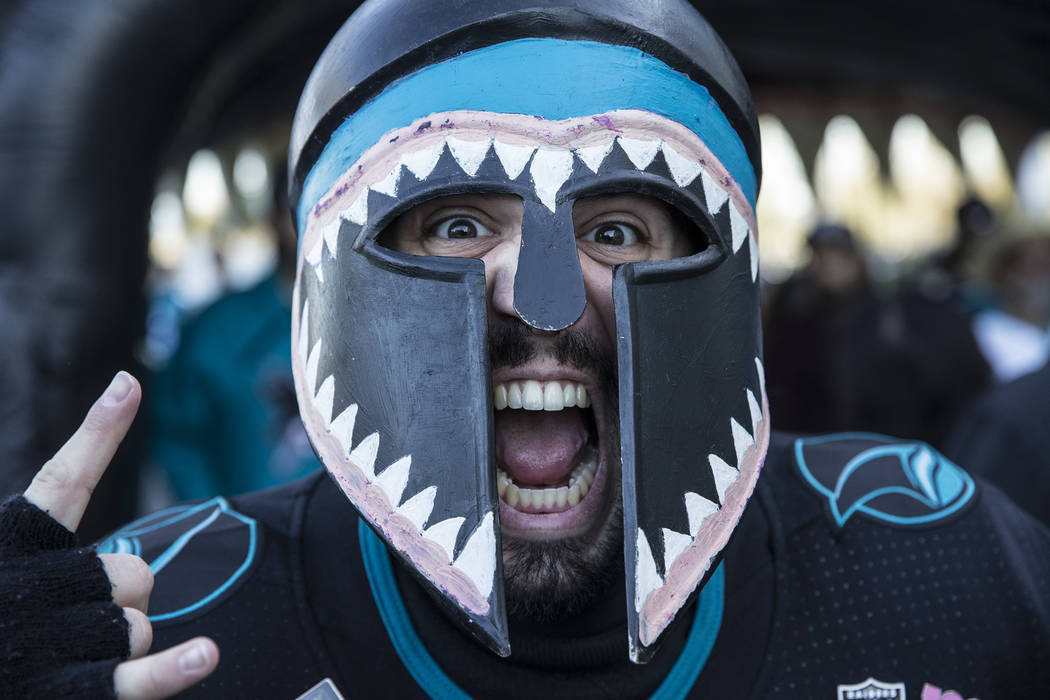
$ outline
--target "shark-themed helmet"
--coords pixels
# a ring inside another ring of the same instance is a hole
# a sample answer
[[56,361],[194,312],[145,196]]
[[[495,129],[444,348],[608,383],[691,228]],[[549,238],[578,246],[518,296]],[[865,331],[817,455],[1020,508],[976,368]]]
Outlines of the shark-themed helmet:
[[636,193],[664,201],[706,238],[699,251],[677,259],[624,263],[611,269],[616,332],[620,464],[605,464],[621,484],[630,658],[640,663],[650,656],[662,633],[711,576],[756,484],[770,435],[761,356],[755,205],[760,178],[758,126],[747,84],[713,28],[684,0],[463,0],[379,0],[365,2],[335,35],[312,72],[294,119],[290,152],[291,199],[300,237],[293,311],[293,366],[299,405],[311,442],[328,472],[369,525],[467,629],[501,656],[509,654],[500,530],[502,475],[496,467],[494,400],[484,262],[477,259],[413,255],[384,247],[379,235],[405,211],[439,196],[477,192],[518,195],[524,207],[513,306],[522,324],[549,333],[572,327],[587,303],[572,216],[575,200],[600,194]]

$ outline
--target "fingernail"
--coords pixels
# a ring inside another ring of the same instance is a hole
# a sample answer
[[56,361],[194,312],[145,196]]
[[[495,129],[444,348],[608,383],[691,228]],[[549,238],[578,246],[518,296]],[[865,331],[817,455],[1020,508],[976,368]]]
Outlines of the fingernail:
[[102,396],[102,404],[106,406],[115,406],[121,403],[130,393],[134,382],[126,371],[121,371],[116,374],[111,383]]
[[181,672],[185,674],[196,674],[208,666],[208,656],[204,649],[204,643],[198,643],[193,645],[181,654],[178,660],[178,665]]

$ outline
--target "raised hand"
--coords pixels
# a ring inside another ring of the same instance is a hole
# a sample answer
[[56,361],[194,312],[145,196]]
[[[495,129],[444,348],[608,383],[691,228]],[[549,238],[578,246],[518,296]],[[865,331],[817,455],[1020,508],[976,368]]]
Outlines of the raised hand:
[[[0,513],[0,619],[0,636],[7,636],[5,669],[0,676],[0,690],[5,684],[32,694],[92,695],[105,688],[123,700],[169,697],[202,680],[216,668],[220,652],[213,641],[201,636],[156,654],[147,655],[152,641],[152,629],[146,614],[154,577],[144,560],[131,554],[95,554],[90,550],[75,548],[72,533],[78,525],[94,489],[131,424],[141,401],[141,390],[135,378],[121,371],[88,413],[81,427],[37,474],[24,495],[25,500],[9,501]],[[54,521],[44,517],[26,502],[49,514]],[[92,625],[83,631],[76,628],[87,620]],[[123,656],[131,660],[116,663]]]

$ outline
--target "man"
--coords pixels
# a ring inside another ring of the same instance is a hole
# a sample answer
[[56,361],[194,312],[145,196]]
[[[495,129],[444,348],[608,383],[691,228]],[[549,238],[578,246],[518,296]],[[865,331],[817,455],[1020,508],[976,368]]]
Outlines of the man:
[[996,380],[1004,383],[1038,370],[1050,356],[1050,233],[1045,227],[1013,224],[1003,227],[998,236],[988,243],[985,264],[987,281],[993,296],[993,306],[974,314],[972,329],[978,345],[992,369]]
[[178,501],[209,497],[217,493],[243,493],[287,483],[319,469],[298,414],[291,369],[288,333],[291,316],[291,293],[294,282],[297,236],[291,219],[283,176],[273,201],[270,222],[276,236],[278,265],[270,275],[250,288],[225,295],[186,323],[181,330],[177,350],[155,379],[147,406],[152,422],[150,457],[163,471]]
[[1050,525],[1050,455],[1047,442],[1050,438],[1045,429],[1046,417],[1050,412],[1050,364],[1045,364],[1040,369],[993,388],[975,401],[956,424],[945,444],[945,453],[970,471],[1001,488],[1014,502],[1043,523]]
[[809,433],[857,427],[842,415],[845,407],[840,395],[843,385],[842,376],[853,355],[840,349],[849,340],[845,331],[854,317],[874,303],[872,286],[868,277],[864,255],[850,230],[838,224],[822,223],[812,230],[806,240],[810,261],[773,291],[766,306],[766,323],[763,337],[770,399],[777,408],[777,425],[778,429]]
[[[292,182],[301,241],[293,313],[293,367],[303,423],[328,474],[231,502],[219,498],[155,514],[118,532],[94,553],[72,548],[71,530],[140,398],[136,383],[119,375],[76,435],[6,511],[4,557],[25,572],[5,602],[17,634],[5,635],[5,680],[18,691],[156,697],[189,687],[201,696],[293,697],[327,676],[349,697],[884,697],[1018,694],[1048,685],[1048,533],[927,446],[862,435],[771,442],[760,351],[754,206],[759,180],[758,126],[744,80],[710,27],[685,2],[463,2],[452,8],[422,0],[366,3],[334,37],[307,84],[292,134]],[[53,631],[60,615],[71,620],[64,634]]]

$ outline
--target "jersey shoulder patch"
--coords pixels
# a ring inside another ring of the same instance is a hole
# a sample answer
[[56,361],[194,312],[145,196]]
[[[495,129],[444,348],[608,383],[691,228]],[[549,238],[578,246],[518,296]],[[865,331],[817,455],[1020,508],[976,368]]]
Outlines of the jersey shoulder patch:
[[225,498],[217,497],[203,502],[172,507],[142,518],[114,533],[95,546],[98,553],[129,553],[142,557],[149,565],[155,576],[154,588],[150,598],[149,619],[154,624],[194,617],[214,607],[227,598],[245,581],[259,559],[261,551],[261,531],[256,520],[234,510]]
[[836,528],[842,528],[852,516],[861,515],[893,526],[909,528],[930,526],[962,513],[974,499],[977,486],[970,475],[926,443],[915,441],[906,441],[869,433],[843,433],[797,439],[794,444],[795,464],[804,482],[823,499],[826,511]]

